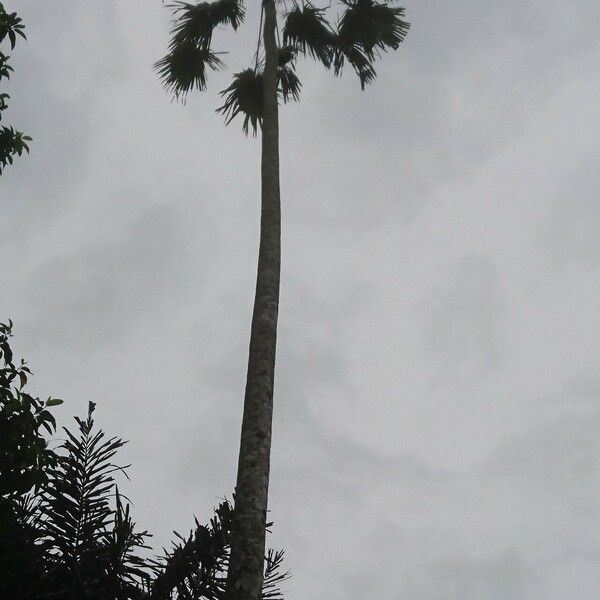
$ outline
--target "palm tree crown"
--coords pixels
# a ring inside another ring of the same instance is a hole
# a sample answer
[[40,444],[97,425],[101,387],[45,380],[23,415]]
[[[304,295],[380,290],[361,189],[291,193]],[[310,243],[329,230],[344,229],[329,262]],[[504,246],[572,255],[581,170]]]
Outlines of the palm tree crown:
[[[278,72],[278,95],[284,102],[299,100],[301,83],[295,72],[297,55],[310,56],[339,77],[346,62],[355,70],[363,89],[374,81],[376,76],[374,65],[384,52],[397,49],[409,30],[410,24],[404,20],[405,8],[389,6],[390,2],[379,0],[338,0],[337,6],[331,1],[327,7],[319,8],[309,1],[287,0],[292,4],[288,10],[286,1],[280,15],[281,22],[280,49],[280,58]],[[224,63],[212,49],[213,33],[218,27],[228,25],[236,31],[245,19],[244,0],[217,0],[195,4],[179,1],[169,5],[174,15],[168,54],[154,64],[166,90],[182,101],[191,90],[206,90],[208,71],[224,68]],[[255,134],[262,122],[262,61],[257,50],[253,66],[235,74],[232,84],[220,93],[225,99],[224,104],[216,110],[224,115],[228,125],[239,113],[243,118],[243,130],[246,135],[251,127]]]

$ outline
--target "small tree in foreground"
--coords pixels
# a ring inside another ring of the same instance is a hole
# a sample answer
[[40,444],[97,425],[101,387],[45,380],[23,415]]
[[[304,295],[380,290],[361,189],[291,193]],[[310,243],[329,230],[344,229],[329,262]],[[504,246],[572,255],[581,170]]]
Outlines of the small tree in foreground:
[[[126,473],[127,467],[118,466],[113,460],[126,442],[116,437],[108,437],[94,423],[95,404],[89,403],[87,418],[76,418],[77,429],[64,428],[65,440],[54,452],[45,436],[55,433],[55,420],[47,409],[62,402],[54,399],[43,402],[28,395],[24,390],[30,371],[23,361],[16,367],[9,342],[12,326],[0,324],[0,599],[5,600],[223,600],[229,559],[232,506],[226,501],[222,501],[208,525],[201,525],[196,519],[194,528],[187,537],[177,534],[172,548],[159,558],[149,559],[148,532],[137,530],[129,503],[119,491],[115,476]],[[282,600],[278,585],[289,576],[282,570],[283,552],[268,550],[262,594],[263,600]]]
[[[221,93],[225,102],[218,110],[229,123],[240,114],[244,132],[262,130],[260,242],[254,307],[251,327],[248,366],[235,497],[231,559],[227,588],[227,600],[257,600],[260,594],[263,568],[269,478],[272,413],[280,280],[280,233],[279,134],[278,101],[299,100],[301,83],[294,70],[297,57],[308,55],[339,76],[346,65],[351,66],[358,76],[362,88],[374,81],[376,74],[374,65],[383,52],[398,49],[410,26],[404,19],[404,10],[385,0],[330,0],[327,6],[320,7],[308,0],[256,0],[250,3],[260,15],[259,41],[252,66],[234,75],[233,83]],[[212,46],[214,31],[222,26],[230,26],[236,31],[245,18],[244,0],[216,0],[196,3],[177,1],[170,5],[174,14],[174,24],[168,54],[155,65],[168,91],[183,99],[192,90],[205,90],[208,72],[223,67],[223,62]]]
[[[49,448],[45,434],[53,434],[56,426],[54,418],[48,409],[61,403],[61,400],[50,398],[44,401],[32,396],[25,389],[31,372],[25,361],[15,362],[10,343],[12,332],[12,321],[7,324],[0,323],[0,598],[10,600],[9,590],[16,589],[24,590],[36,579],[39,569],[39,550],[36,545],[32,517],[32,503],[26,500],[28,492],[38,492],[47,481],[49,469],[56,463],[57,455]],[[26,593],[13,597],[26,598]]]

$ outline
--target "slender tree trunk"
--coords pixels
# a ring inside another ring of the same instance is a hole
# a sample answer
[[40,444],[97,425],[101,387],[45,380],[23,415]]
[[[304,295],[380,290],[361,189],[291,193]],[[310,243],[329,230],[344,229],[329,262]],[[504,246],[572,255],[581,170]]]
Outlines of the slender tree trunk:
[[276,24],[275,0],[264,0],[264,27],[263,34],[265,53],[261,177],[262,186],[260,243],[255,300],[252,321],[237,480],[230,560],[226,591],[226,600],[258,600],[261,596],[264,564],[266,519],[269,477],[274,375],[280,280],[280,206],[277,85],[278,51],[275,38]]

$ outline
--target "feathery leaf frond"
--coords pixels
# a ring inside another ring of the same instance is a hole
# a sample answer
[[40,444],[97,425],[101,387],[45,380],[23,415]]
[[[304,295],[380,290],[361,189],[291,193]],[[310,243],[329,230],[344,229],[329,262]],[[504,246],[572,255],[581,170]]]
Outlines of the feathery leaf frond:
[[196,528],[186,537],[174,531],[177,540],[170,551],[165,551],[165,556],[154,564],[155,575],[150,596],[151,600],[170,600],[176,591],[178,598],[216,599],[223,596],[227,572],[232,508],[226,500],[216,510],[216,514],[207,525],[201,525],[196,519]]
[[[174,532],[177,539],[161,559],[153,562],[153,568],[155,575],[148,600],[220,600],[224,598],[227,574],[229,563],[233,506],[226,500],[215,509],[215,514],[207,525],[202,525],[196,520],[194,529],[186,536]],[[283,597],[278,585],[290,577],[289,572],[282,572],[284,552],[269,549],[265,558],[265,567],[261,599],[266,600],[282,600]]]
[[283,595],[279,587],[282,582],[288,580],[291,576],[290,571],[282,572],[281,570],[284,558],[284,550],[277,551],[269,549],[265,558],[265,572],[263,581],[262,600],[283,600]]
[[[133,549],[144,546],[145,533],[135,533],[128,506],[124,509],[117,491],[117,511],[110,508],[110,499],[116,489],[112,473],[119,468],[110,461],[125,442],[117,437],[106,439],[103,430],[95,431],[92,415],[95,405],[90,402],[87,420],[76,418],[79,430],[77,436],[65,428],[67,438],[61,447],[65,452],[50,473],[50,481],[44,488],[40,508],[42,533],[49,546],[48,561],[48,586],[59,599],[77,597],[95,597],[133,598],[142,574],[142,563],[134,557]],[[127,597],[120,593],[126,588],[130,592]],[[111,593],[118,587],[120,595]],[[109,528],[112,520],[113,528]]]
[[106,586],[111,598],[133,600],[147,598],[141,591],[149,586],[150,573],[145,560],[138,556],[136,552],[141,549],[150,549],[145,540],[149,535],[146,531],[140,532],[136,531],[134,523],[130,513],[130,505],[122,502],[118,489],[116,489],[116,506],[112,530],[106,531],[101,540],[102,549],[101,556],[104,562],[104,568],[106,580]]

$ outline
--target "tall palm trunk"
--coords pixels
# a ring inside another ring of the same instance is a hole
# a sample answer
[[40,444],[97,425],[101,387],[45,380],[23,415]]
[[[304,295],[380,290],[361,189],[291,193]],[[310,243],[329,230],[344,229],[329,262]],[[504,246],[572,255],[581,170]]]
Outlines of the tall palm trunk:
[[260,242],[255,300],[252,321],[237,480],[235,492],[235,508],[226,596],[227,600],[258,600],[261,596],[264,562],[266,517],[269,477],[274,374],[280,279],[280,232],[281,226],[279,172],[277,73],[279,56],[275,37],[276,25],[276,13],[275,0],[264,0],[264,24],[263,35],[265,51],[261,178],[262,183]]

